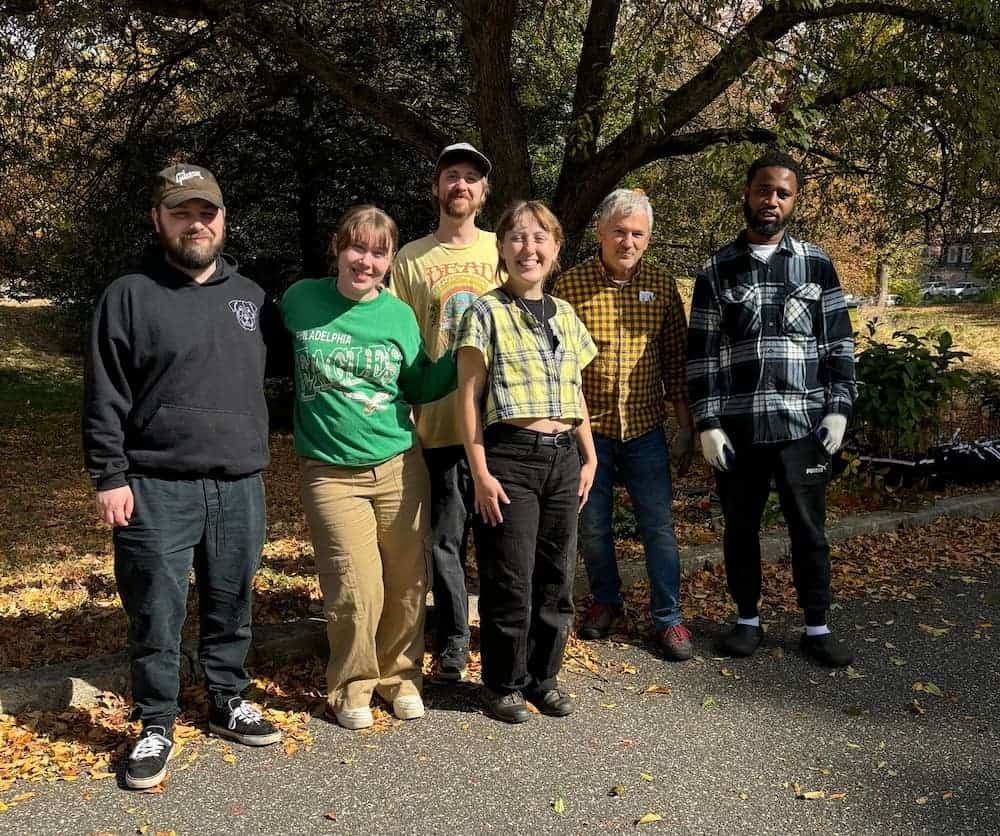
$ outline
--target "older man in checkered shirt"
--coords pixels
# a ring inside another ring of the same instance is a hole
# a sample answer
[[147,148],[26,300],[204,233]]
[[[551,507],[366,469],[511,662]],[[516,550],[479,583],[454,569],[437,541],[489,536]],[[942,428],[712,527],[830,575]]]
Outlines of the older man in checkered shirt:
[[737,621],[722,643],[725,651],[734,656],[751,656],[763,638],[758,609],[761,590],[760,524],[773,476],[791,540],[793,579],[804,616],[803,651],[818,662],[833,667],[847,666],[854,658],[850,648],[826,626],[830,600],[830,554],[825,532],[825,497],[833,456],[841,444],[855,395],[852,328],[838,277],[828,256],[816,246],[794,239],[785,229],[804,179],[799,165],[786,154],[771,153],[750,164],[742,201],[747,228],[734,242],[715,253],[696,279],[689,332],[688,370],[691,404],[706,461],[714,468],[725,519],[724,552],[728,585],[738,609]]
[[633,505],[644,548],[650,587],[650,612],[657,640],[667,659],[679,661],[691,658],[693,651],[690,634],[681,622],[679,553],[672,522],[671,453],[664,428],[669,400],[680,428],[672,444],[679,473],[687,471],[693,452],[693,426],[687,404],[685,369],[686,322],[683,307],[673,278],[661,268],[643,259],[653,228],[653,213],[648,199],[640,192],[621,189],[610,194],[601,204],[597,223],[598,255],[561,274],[552,292],[570,302],[598,346],[598,356],[583,372],[583,390],[590,412],[599,467],[588,501],[580,513],[579,533],[593,600],[579,635],[589,640],[606,636],[622,611],[621,581],[616,561],[612,528],[613,487],[616,480],[623,482]]

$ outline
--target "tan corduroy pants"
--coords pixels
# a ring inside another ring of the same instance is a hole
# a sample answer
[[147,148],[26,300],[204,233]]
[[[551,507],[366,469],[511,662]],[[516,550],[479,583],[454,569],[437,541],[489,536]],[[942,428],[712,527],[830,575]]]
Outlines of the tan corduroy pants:
[[374,689],[389,703],[398,696],[420,693],[428,569],[429,523],[429,480],[420,450],[416,447],[382,464],[363,468],[335,466],[311,459],[305,460],[302,478],[303,503],[311,534],[327,624],[330,658],[327,668],[328,703],[333,712],[369,705]]

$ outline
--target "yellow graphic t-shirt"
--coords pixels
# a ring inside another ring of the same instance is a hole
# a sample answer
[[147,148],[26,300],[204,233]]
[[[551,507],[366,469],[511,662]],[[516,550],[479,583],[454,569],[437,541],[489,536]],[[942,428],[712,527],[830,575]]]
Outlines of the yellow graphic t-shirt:
[[[411,307],[415,313],[427,353],[433,361],[452,349],[457,329],[465,311],[476,298],[498,286],[496,237],[493,233],[480,230],[475,242],[463,245],[440,244],[432,234],[407,244],[400,250],[393,263],[389,288],[391,292]],[[462,444],[456,397],[452,394],[440,400],[420,407],[417,423],[418,434],[424,448],[434,448]]]

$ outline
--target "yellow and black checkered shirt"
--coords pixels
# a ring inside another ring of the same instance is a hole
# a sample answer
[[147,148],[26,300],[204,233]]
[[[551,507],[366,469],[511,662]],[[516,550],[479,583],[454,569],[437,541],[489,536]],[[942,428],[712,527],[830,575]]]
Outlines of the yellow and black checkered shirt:
[[563,300],[546,297],[551,313],[548,320],[558,343],[553,347],[541,323],[502,287],[481,295],[466,309],[455,337],[454,350],[466,347],[476,348],[483,356],[488,374],[487,385],[483,397],[483,427],[514,419],[545,417],[575,422],[582,421],[581,396],[581,372],[596,355],[596,346],[569,304]]
[[674,280],[664,269],[641,260],[638,269],[627,283],[617,284],[608,276],[599,255],[560,274],[551,293],[570,302],[598,347],[598,357],[583,370],[583,389],[594,433],[621,440],[636,438],[663,424],[666,418],[666,401],[687,401],[686,370],[685,366],[687,326],[682,302]]

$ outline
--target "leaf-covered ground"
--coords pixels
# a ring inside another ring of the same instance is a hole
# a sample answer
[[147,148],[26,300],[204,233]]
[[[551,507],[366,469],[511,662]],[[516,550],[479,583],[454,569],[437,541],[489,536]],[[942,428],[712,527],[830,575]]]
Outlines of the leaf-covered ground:
[[[836,599],[913,601],[941,570],[970,587],[980,584],[1000,561],[1000,520],[942,519],[930,526],[894,534],[854,538],[835,549],[833,581]],[[0,765],[0,800],[9,805],[23,791],[23,782],[111,778],[114,763],[125,754],[130,729],[124,695],[107,693],[98,706],[55,712],[27,712],[15,717],[0,714],[0,749],[6,754]],[[306,664],[258,668],[249,697],[267,707],[268,716],[285,730],[285,752],[290,757],[311,744],[310,724],[323,712],[323,665],[317,660]],[[204,737],[207,708],[198,685],[191,684],[182,698],[185,709],[177,728],[177,739],[185,745],[176,769],[191,768],[200,757],[238,758],[238,753],[217,739]],[[721,570],[700,571],[686,578],[684,588],[684,620],[697,630],[699,622],[725,620],[733,614]],[[764,620],[776,611],[796,612],[789,566],[771,563],[765,567]],[[566,667],[610,677],[623,672],[620,662],[602,660],[599,645],[572,639],[567,651]],[[646,642],[646,591],[644,583],[629,589],[626,617],[614,639],[630,642]],[[391,731],[400,724],[381,708],[370,734]],[[993,653],[994,624],[985,621],[977,626],[986,653]],[[920,624],[931,637],[948,631],[948,624]],[[478,652],[474,642],[470,677],[478,675]]]
[[[80,359],[62,352],[61,323],[49,307],[0,305],[0,536],[0,672],[23,669],[121,650],[124,646],[125,620],[115,591],[109,528],[95,520],[91,490],[83,468],[79,431],[79,405],[82,389]],[[272,464],[267,473],[268,533],[262,568],[256,580],[255,620],[259,623],[277,623],[319,613],[319,591],[312,565],[311,549],[299,499],[298,466],[289,435],[276,433],[271,436]],[[675,481],[674,524],[681,548],[717,541],[722,533],[719,505],[708,500],[713,486],[707,467],[698,459],[687,476]],[[917,504],[929,497],[915,491],[891,493],[843,479],[831,491],[830,519],[900,503]],[[625,557],[639,553],[628,496],[620,491],[615,519]],[[765,528],[783,524],[775,502],[765,511]],[[186,636],[193,635],[195,620],[189,618]]]
[[[0,671],[19,670],[123,649],[126,622],[114,588],[109,529],[94,519],[91,490],[82,467],[79,433],[80,363],[60,352],[57,326],[47,309],[0,307],[0,553]],[[30,795],[21,782],[107,778],[124,751],[129,729],[124,694],[106,694],[99,706],[56,713],[31,712],[15,717],[0,715],[0,807],[27,802]],[[986,566],[1000,561],[1000,521],[943,520],[924,529],[852,540],[835,549],[834,587],[838,598],[880,597],[908,600],[927,582],[927,573],[944,569],[973,583]],[[319,593],[298,496],[298,468],[288,435],[271,436],[273,464],[268,473],[268,539],[256,588],[255,620],[259,623],[281,622],[319,613]],[[323,667],[318,663],[256,670],[252,698],[266,705],[270,716],[286,731],[285,750],[289,757],[310,743],[309,724],[323,706]],[[674,508],[681,545],[708,543],[719,538],[718,513],[708,501],[710,482],[703,467],[681,480]],[[228,746],[203,736],[206,708],[198,687],[188,687],[176,739],[185,745],[175,769],[192,768],[200,757],[238,758]],[[718,621],[732,614],[721,570],[697,572],[684,580],[684,619]],[[764,597],[771,608],[795,611],[788,566],[771,564],[766,571]],[[622,635],[626,641],[644,641],[646,589],[641,584],[631,590]],[[572,640],[567,653],[567,666],[611,674],[591,644]],[[884,501],[846,490],[847,501],[835,505],[832,515],[877,506]],[[381,710],[373,733],[394,729],[397,722]],[[621,532],[628,534],[633,523],[623,500],[618,517]],[[626,554],[639,551],[634,541],[620,543]],[[469,672],[479,671],[475,654]],[[197,620],[188,618],[188,636]]]

